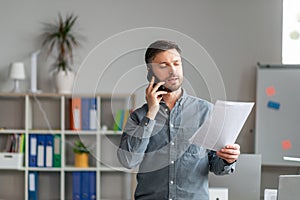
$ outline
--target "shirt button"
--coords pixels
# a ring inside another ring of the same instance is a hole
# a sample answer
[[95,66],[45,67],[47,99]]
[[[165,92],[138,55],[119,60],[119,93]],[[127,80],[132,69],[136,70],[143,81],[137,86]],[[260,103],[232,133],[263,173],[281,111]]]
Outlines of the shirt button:
[[173,147],[175,143],[173,142],[171,142],[171,144]]
[[166,107],[165,111],[168,112],[168,109]]
[[174,164],[174,161],[171,161],[171,164]]
[[173,129],[174,125],[173,124],[170,125]]
[[170,184],[173,184],[175,182],[171,181],[170,180]]
[[171,197],[169,200],[173,200]]
[[147,124],[149,123],[145,122],[145,126],[149,125]]

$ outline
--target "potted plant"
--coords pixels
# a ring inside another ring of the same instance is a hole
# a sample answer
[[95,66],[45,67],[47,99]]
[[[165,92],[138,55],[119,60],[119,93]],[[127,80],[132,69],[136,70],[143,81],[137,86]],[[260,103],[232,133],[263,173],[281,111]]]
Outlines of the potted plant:
[[42,35],[42,46],[47,48],[49,57],[49,54],[54,54],[56,58],[53,64],[54,74],[54,79],[56,83],[56,88],[58,93],[71,93],[73,85],[74,77],[75,76],[71,66],[73,65],[74,61],[73,57],[75,48],[80,47],[78,38],[79,36],[74,34],[74,26],[78,17],[73,14],[67,15],[64,19],[59,13],[58,17],[58,21],[51,23],[44,23],[44,32]]
[[83,143],[81,140],[76,140],[74,144],[73,151],[75,154],[75,167],[88,167],[88,161],[89,153],[90,153],[88,149]]

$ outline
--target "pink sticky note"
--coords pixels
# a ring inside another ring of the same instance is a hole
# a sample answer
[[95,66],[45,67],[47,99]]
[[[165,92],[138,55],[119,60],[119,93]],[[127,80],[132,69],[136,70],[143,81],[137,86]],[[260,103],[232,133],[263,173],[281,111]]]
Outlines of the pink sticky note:
[[289,141],[291,140],[283,140],[282,143],[282,148],[283,150],[287,150],[291,148],[292,146],[291,142]]
[[266,92],[267,96],[271,96],[275,95],[276,91],[274,87],[275,86],[271,86],[266,88]]

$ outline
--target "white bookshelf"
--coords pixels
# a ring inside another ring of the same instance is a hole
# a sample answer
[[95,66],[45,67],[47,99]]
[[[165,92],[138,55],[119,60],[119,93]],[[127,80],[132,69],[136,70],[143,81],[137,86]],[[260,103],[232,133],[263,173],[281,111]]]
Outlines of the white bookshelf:
[[[127,94],[112,95],[108,94],[84,95],[77,95],[74,97],[93,97],[97,98],[97,118],[98,116],[97,130],[89,131],[84,130],[80,131],[76,131],[70,130],[69,122],[70,118],[69,101],[74,96],[48,93],[36,94],[32,94],[24,93],[20,94],[6,93],[0,93],[0,111],[2,112],[0,116],[0,150],[5,149],[6,141],[8,136],[15,133],[20,134],[25,134],[25,142],[24,165],[16,169],[7,168],[5,169],[0,169],[0,199],[21,199],[28,200],[28,173],[32,171],[38,172],[39,176],[39,184],[38,188],[39,198],[44,200],[51,199],[72,199],[72,172],[77,171],[91,171],[96,173],[96,189],[97,199],[132,199],[133,190],[132,181],[132,174],[121,166],[117,159],[116,151],[123,131],[113,131],[114,115],[118,109],[127,109],[134,108],[134,97]],[[29,136],[32,134],[61,134],[61,167],[29,167]],[[81,138],[87,146],[91,148],[91,154],[89,157],[89,168],[78,168],[74,167],[74,155],[72,151],[72,144],[77,138]],[[107,130],[102,130],[103,125],[107,125]],[[9,185],[11,182],[15,186]]]

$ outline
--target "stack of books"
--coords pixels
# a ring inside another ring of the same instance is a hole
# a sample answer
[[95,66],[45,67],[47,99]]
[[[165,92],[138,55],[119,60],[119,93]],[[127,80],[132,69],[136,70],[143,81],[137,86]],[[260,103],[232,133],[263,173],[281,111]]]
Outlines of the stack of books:
[[130,113],[130,110],[127,110],[121,109],[117,111],[115,115],[115,120],[113,130],[116,131],[120,131],[124,130],[128,118]]

